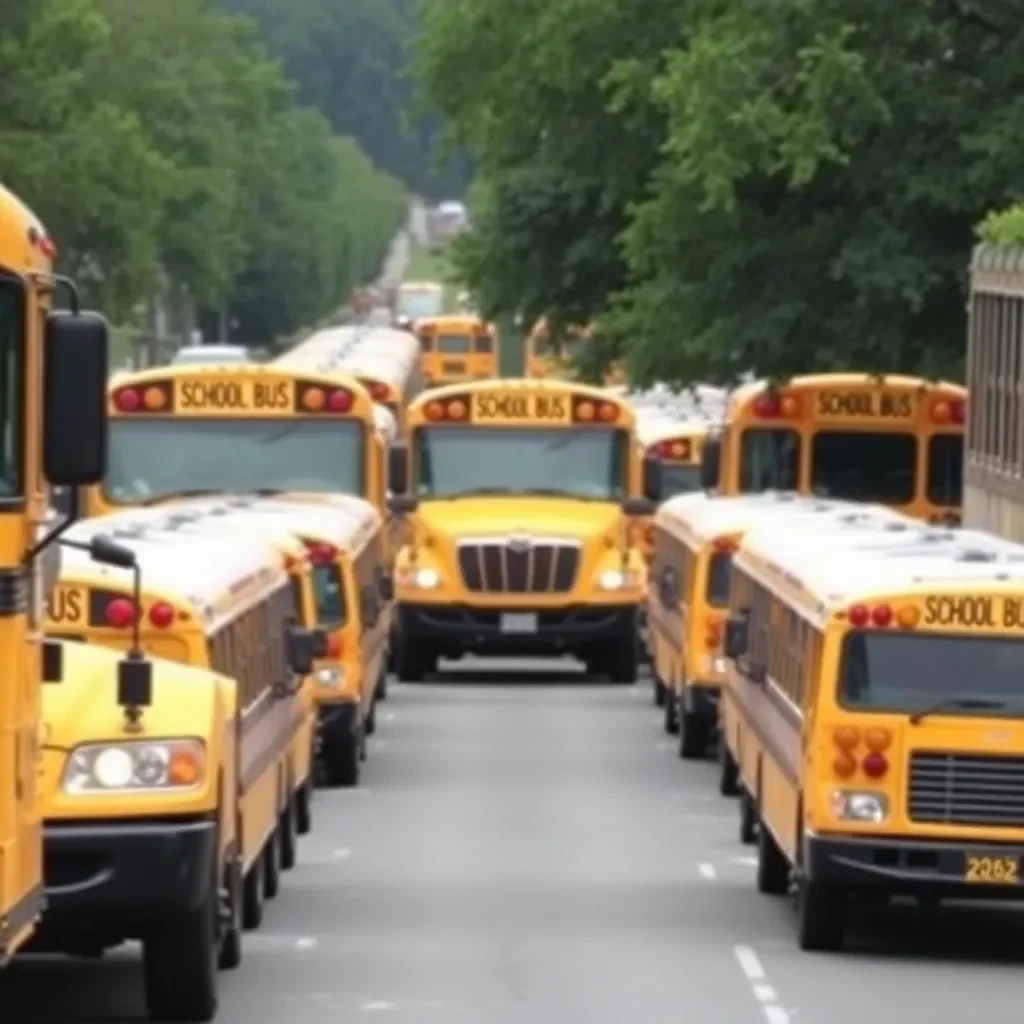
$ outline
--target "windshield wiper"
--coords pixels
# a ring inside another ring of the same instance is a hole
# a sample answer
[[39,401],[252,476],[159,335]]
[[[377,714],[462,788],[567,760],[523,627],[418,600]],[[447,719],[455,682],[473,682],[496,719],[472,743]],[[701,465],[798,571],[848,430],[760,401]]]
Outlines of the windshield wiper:
[[909,723],[915,725],[920,723],[924,718],[947,709],[963,710],[964,711],[999,710],[1007,708],[1007,702],[994,700],[976,699],[947,698],[910,716]]
[[180,498],[195,498],[226,494],[221,490],[210,488],[198,488],[194,489],[185,489],[166,492],[145,499],[138,503],[142,506],[152,506]]

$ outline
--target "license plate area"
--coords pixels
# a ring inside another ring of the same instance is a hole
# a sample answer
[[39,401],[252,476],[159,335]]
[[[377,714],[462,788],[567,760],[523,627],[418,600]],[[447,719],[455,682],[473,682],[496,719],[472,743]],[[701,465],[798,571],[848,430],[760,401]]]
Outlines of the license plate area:
[[964,860],[964,881],[969,884],[996,886],[1010,886],[1020,884],[1020,859],[1016,856],[993,853],[994,854],[966,854]]
[[501,633],[514,635],[535,634],[538,629],[538,613],[502,613],[499,620],[499,628]]
[[460,361],[447,361],[442,363],[442,372],[447,375],[462,374],[466,372],[466,366],[464,362]]

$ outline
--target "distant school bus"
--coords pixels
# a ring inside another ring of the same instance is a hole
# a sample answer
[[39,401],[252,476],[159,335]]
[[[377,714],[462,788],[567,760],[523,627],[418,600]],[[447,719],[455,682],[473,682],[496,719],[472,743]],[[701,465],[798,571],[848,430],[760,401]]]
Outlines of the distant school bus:
[[842,944],[850,898],[911,895],[932,903],[946,899],[1019,900],[1024,850],[1024,820],[1019,793],[1024,771],[1019,665],[1024,652],[1024,548],[984,534],[924,527],[908,530],[908,541],[850,544],[836,530],[819,543],[803,523],[749,532],[735,560],[725,649],[730,662],[730,688],[745,728],[741,776],[758,842],[757,887],[766,894],[784,894],[796,882],[799,944],[803,949],[835,949]]
[[383,509],[385,501],[381,441],[374,426],[373,401],[353,378],[284,369],[276,366],[248,364],[218,367],[159,367],[123,376],[109,389],[109,466],[103,484],[89,488],[84,504],[84,514],[95,516],[129,506],[149,505],[198,494],[229,492],[348,494],[363,497]]
[[[0,186],[0,428],[4,441],[0,454],[0,651],[3,681],[0,702],[0,968],[27,942],[44,907],[42,837],[38,796],[43,668],[40,652],[44,601],[55,578],[57,549],[43,524],[47,511],[46,485],[71,488],[100,480],[105,469],[105,405],[102,397],[108,372],[108,329],[96,314],[78,312],[78,298],[69,282],[56,278],[51,271],[57,248],[38,219],[12,193]],[[51,298],[62,290],[70,292],[72,312],[50,312]],[[114,678],[117,659],[107,659],[107,672]]]
[[402,329],[410,329],[419,318],[440,316],[444,311],[444,288],[440,282],[432,282],[407,281],[402,284],[398,292],[395,325]]
[[[766,523],[795,521],[847,523],[860,519],[908,525],[914,521],[885,508],[797,495],[790,492],[768,492],[757,495],[714,497],[702,493],[679,496],[661,504],[654,519],[653,556],[650,571],[647,622],[656,703],[665,705],[665,731],[679,734],[679,754],[685,759],[703,758],[720,719],[720,699],[726,683],[726,664],[721,651],[723,623],[728,612],[732,559],[747,530]],[[737,746],[729,729],[719,752],[724,768],[723,795],[729,795],[735,791],[735,767],[732,762]],[[725,700],[721,708],[728,717],[729,703]]]
[[[526,339],[526,375],[531,378],[542,379],[550,378],[566,380],[574,380],[573,363],[594,336],[593,326],[570,329],[557,349],[549,338],[547,320],[541,317],[534,325]],[[602,384],[609,387],[618,387],[626,384],[626,374],[622,361],[612,364],[603,375]]]
[[631,544],[630,516],[649,513],[658,492],[658,463],[653,460],[641,467],[632,457],[636,442],[634,417],[629,405],[595,388],[553,381],[501,380],[451,386],[421,395],[409,408],[410,448],[394,447],[392,468],[393,510],[407,518],[411,538],[396,558],[397,623],[395,657],[398,677],[416,681],[435,668],[438,658],[465,654],[572,654],[584,661],[589,670],[628,684],[637,674],[637,615],[644,593],[645,573],[641,555]]
[[415,322],[415,333],[421,347],[421,364],[426,385],[437,386],[459,381],[483,380],[496,377],[499,372],[499,341],[496,327],[474,316],[450,315],[421,318]]
[[964,422],[967,392],[961,385],[898,375],[879,376],[860,373],[831,373],[793,377],[776,386],[760,381],[741,386],[731,395],[721,433],[706,442],[702,464],[703,486],[727,495],[775,489],[888,505],[916,518],[948,524],[961,521]]
[[[67,552],[60,579],[47,605],[47,634],[128,651],[138,649],[203,671],[182,684],[128,698],[125,713],[95,690],[57,687],[47,693],[48,756],[42,781],[50,908],[41,933],[47,948],[100,950],[128,939],[142,939],[147,998],[152,1018],[210,1021],[216,1008],[216,967],[235,967],[241,959],[241,929],[260,926],[264,900],[277,894],[282,853],[287,854],[300,793],[308,793],[312,658],[298,666],[290,652],[299,613],[281,549],[242,530],[233,541],[118,525],[116,516],[77,523],[65,535],[69,542],[107,552],[112,544],[128,557],[98,565],[76,547]],[[299,731],[305,739],[305,752],[292,742]]]

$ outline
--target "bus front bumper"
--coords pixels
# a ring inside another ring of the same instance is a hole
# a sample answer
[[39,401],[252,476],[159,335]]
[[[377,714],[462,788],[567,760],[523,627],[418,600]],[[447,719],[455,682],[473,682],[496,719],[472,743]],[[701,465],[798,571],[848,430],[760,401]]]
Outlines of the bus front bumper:
[[44,873],[47,904],[39,939],[42,944],[59,936],[107,933],[117,940],[137,936],[149,922],[199,907],[208,894],[217,852],[217,824],[211,817],[187,821],[124,821],[117,824],[47,823],[44,828]]
[[404,642],[425,642],[445,656],[456,656],[466,653],[500,656],[544,656],[576,653],[611,643],[636,643],[638,608],[636,604],[613,606],[575,606],[553,609],[510,608],[506,609],[483,609],[460,605],[419,605],[401,604],[398,610],[398,630]]
[[[841,837],[816,834],[804,837],[804,871],[810,881],[839,885],[854,890],[882,890],[893,894],[967,900],[1024,900],[1024,844],[1009,844],[922,840],[900,837]],[[990,882],[994,872],[1007,879],[1005,883]]]

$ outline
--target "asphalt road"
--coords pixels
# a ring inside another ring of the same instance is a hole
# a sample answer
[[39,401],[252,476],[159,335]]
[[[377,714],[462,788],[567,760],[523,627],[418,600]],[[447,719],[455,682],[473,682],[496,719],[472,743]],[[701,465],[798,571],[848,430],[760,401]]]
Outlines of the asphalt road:
[[[480,663],[430,684],[392,686],[359,790],[318,792],[314,828],[260,931],[246,935],[245,960],[239,971],[223,975],[220,1021],[224,1024],[339,1024],[378,1019],[403,1024],[765,1024],[901,1024],[912,1015],[931,1024],[961,1024],[972,1015],[988,1024],[1015,1024],[1021,1015],[1024,938],[1017,916],[1002,912],[909,912],[857,921],[850,950],[838,955],[801,954],[795,945],[791,907],[754,891],[752,850],[737,843],[735,804],[716,795],[714,764],[684,764],[663,732],[646,682],[634,688],[589,684],[570,673],[485,672]],[[142,1020],[136,953],[128,948],[99,961],[28,960],[0,975],[0,1021],[40,1024]]]

